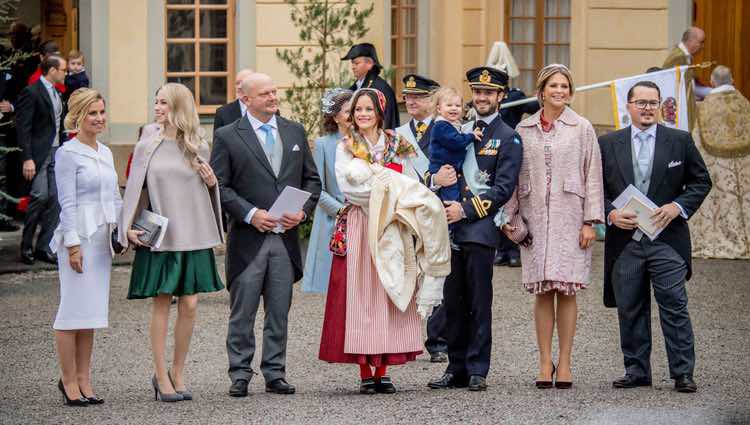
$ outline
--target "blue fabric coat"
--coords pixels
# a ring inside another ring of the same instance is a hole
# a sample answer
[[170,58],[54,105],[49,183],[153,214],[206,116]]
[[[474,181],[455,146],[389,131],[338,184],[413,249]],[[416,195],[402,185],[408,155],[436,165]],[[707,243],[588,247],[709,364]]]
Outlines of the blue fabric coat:
[[[430,160],[429,173],[434,174],[444,165],[450,165],[456,170],[461,170],[465,158],[467,154],[466,149],[475,139],[473,133],[469,133],[463,134],[453,126],[450,122],[443,120],[439,120],[433,122],[429,147],[429,155]],[[441,188],[438,194],[441,200],[446,201],[458,201],[460,197],[460,193],[458,183]]]
[[344,196],[337,185],[334,166],[336,154],[336,147],[342,136],[338,133],[324,136],[315,140],[314,145],[313,157],[321,180],[322,190],[314,215],[313,225],[306,256],[302,287],[303,292],[326,292],[328,284],[332,260],[332,254],[329,249],[329,244],[334,228],[336,213],[343,206]]

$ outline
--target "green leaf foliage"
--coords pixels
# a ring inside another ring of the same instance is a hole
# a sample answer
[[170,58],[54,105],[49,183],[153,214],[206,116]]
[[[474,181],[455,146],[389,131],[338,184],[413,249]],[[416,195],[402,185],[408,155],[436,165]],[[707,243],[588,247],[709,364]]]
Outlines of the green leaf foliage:
[[292,23],[299,31],[298,36],[304,47],[275,50],[277,58],[284,63],[292,75],[296,76],[296,80],[289,89],[285,90],[285,101],[290,105],[292,118],[302,123],[309,138],[313,140],[319,132],[321,123],[320,99],[326,88],[348,86],[353,78],[350,73],[348,63],[343,63],[340,59],[349,49],[366,35],[369,29],[365,24],[366,19],[374,12],[374,3],[365,8],[359,8],[357,0],[334,1],[328,0],[308,0],[302,3],[297,0],[286,0],[286,3],[292,6],[290,16]]

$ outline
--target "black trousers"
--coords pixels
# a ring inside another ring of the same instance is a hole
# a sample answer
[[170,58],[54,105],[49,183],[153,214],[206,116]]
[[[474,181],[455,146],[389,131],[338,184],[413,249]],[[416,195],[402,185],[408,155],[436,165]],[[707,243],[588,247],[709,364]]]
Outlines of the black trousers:
[[[39,166],[31,184],[30,200],[24,223],[21,248],[25,250],[34,249],[40,251],[50,252],[49,244],[59,222],[60,208],[57,197],[57,191],[54,168],[56,147],[52,147],[48,158]],[[34,245],[34,237],[39,226],[40,232]]]
[[427,334],[427,339],[425,342],[425,348],[431,355],[440,352],[447,352],[447,342],[445,337],[446,315],[444,305],[441,305],[435,308],[428,319],[426,328]]
[[451,264],[452,270],[445,282],[443,307],[446,315],[445,333],[448,345],[449,364],[446,372],[461,376],[471,376],[476,375],[486,377],[489,370],[491,350],[491,333],[492,317],[491,313],[493,290],[492,285],[494,248],[474,243],[460,243],[460,249],[452,252]]
[[520,258],[520,251],[518,245],[509,239],[503,232],[499,231],[499,242],[497,248],[497,256],[499,257],[503,256],[509,259],[514,258]]

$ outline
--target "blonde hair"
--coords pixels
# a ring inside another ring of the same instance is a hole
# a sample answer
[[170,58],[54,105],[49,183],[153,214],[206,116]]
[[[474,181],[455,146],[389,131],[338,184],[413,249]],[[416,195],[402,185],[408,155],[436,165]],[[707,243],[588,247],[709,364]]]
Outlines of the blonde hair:
[[[199,168],[198,155],[198,149],[205,142],[201,135],[199,117],[192,92],[185,85],[178,83],[166,83],[156,92],[163,95],[170,110],[167,116],[167,121],[177,129],[177,134],[176,141],[178,145],[182,150],[189,164],[195,169]],[[159,137],[164,138],[162,127]]]
[[440,103],[445,99],[449,97],[458,97],[463,108],[463,99],[459,91],[452,87],[441,87],[435,91],[432,95],[432,111],[435,116],[437,113],[437,108]]
[[68,111],[64,121],[64,126],[67,131],[80,131],[81,125],[88,112],[91,105],[98,101],[105,102],[103,96],[96,90],[84,87],[76,90],[72,93],[68,101]]
[[538,74],[536,88],[537,96],[540,106],[543,106],[543,93],[549,79],[558,73],[564,76],[568,80],[570,92],[571,99],[575,91],[573,80],[569,69],[565,65],[559,64],[550,64],[541,69]]
[[83,54],[81,51],[73,49],[68,53],[67,60],[69,61],[75,59],[81,59],[83,63],[85,59]]

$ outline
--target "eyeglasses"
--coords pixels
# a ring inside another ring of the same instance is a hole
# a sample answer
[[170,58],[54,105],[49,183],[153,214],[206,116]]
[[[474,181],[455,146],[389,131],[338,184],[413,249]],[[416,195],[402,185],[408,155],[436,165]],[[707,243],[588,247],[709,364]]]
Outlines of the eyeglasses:
[[634,104],[639,109],[643,110],[648,109],[657,109],[660,105],[660,101],[654,100],[650,101],[642,100],[638,100],[634,101],[631,101],[627,103]]

